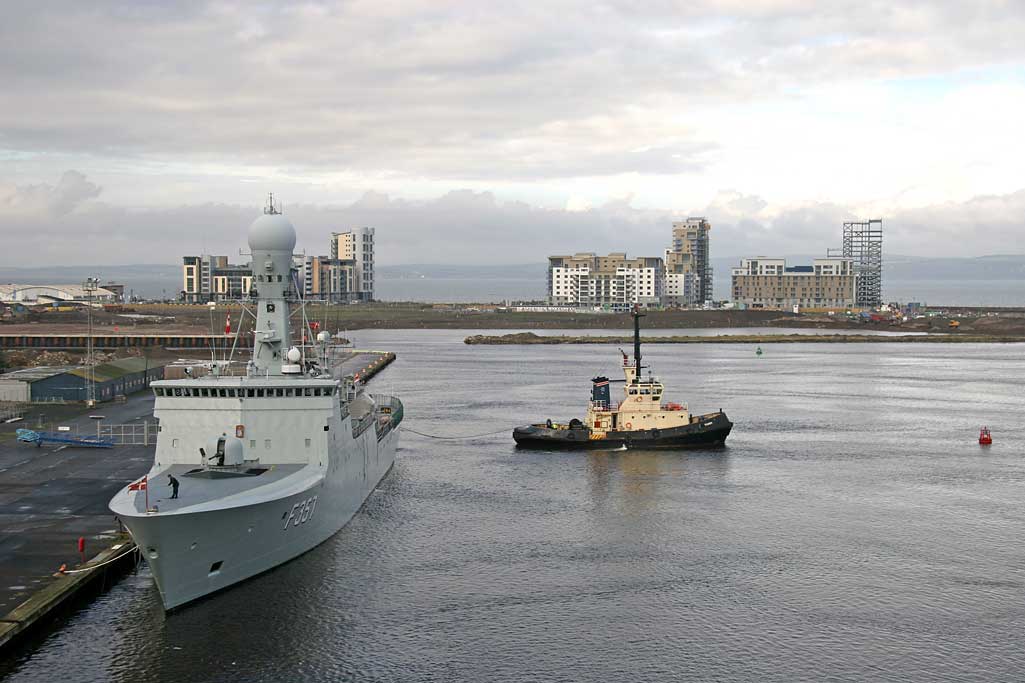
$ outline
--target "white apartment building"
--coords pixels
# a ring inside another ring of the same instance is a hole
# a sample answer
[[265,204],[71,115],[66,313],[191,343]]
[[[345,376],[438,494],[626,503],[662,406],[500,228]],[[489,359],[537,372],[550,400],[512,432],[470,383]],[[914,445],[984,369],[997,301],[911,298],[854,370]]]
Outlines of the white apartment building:
[[607,256],[598,256],[592,253],[579,253],[573,256],[549,256],[548,296],[549,304],[611,310],[629,310],[635,305],[646,307],[661,307],[665,279],[664,264],[660,257],[645,257],[628,259],[625,253],[612,253]]

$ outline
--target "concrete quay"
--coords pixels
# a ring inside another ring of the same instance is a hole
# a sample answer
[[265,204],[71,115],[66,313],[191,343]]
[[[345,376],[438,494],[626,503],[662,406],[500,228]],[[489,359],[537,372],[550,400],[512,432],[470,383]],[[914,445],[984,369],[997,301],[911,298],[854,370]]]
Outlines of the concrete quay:
[[[80,405],[31,405],[22,421],[0,425],[0,615],[0,652],[6,653],[31,634],[40,634],[60,623],[58,617],[74,605],[81,605],[108,585],[128,567],[135,566],[135,545],[121,530],[106,504],[119,489],[147,473],[153,461],[155,446],[117,446],[111,449],[74,448],[50,445],[41,447],[15,441],[16,428],[69,426],[74,432],[95,433],[97,421],[89,416],[101,416],[106,424],[141,424],[152,419],[154,395],[145,390],[129,397],[125,403],[102,403],[89,410]],[[394,352],[353,351],[334,367],[335,376],[356,375],[365,383],[395,359]],[[80,537],[85,539],[85,556],[93,558],[81,566],[77,543]],[[152,482],[152,495],[161,495],[164,482]],[[71,573],[61,575],[56,572],[64,564]]]

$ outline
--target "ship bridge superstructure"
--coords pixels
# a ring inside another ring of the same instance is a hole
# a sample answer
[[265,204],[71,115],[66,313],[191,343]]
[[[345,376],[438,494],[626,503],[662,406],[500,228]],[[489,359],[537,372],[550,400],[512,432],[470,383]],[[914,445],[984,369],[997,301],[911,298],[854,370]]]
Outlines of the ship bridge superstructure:
[[623,362],[622,399],[617,402],[612,401],[610,385],[613,381],[605,377],[597,377],[592,380],[592,394],[587,417],[587,427],[602,438],[611,431],[673,428],[689,424],[692,418],[685,404],[663,403],[664,384],[650,373],[644,378],[640,342],[640,319],[644,314],[634,311],[634,355],[632,359],[622,351]]

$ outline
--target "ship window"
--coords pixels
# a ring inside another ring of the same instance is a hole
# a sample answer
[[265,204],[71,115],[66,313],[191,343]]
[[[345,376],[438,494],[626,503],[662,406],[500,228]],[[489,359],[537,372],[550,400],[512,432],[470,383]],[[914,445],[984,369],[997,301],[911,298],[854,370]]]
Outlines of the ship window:
[[261,398],[264,397],[264,389],[260,388],[255,390],[256,392],[256,396]]
[[234,398],[236,397],[236,390],[234,389],[228,389],[227,392],[228,396]]
[[172,448],[177,448],[179,440],[177,438],[173,438],[175,439],[172,439]]
[[281,388],[278,388],[274,390],[275,392],[275,396],[278,397],[283,397],[283,392],[285,391]]
[[249,398],[253,398],[255,395],[255,390],[253,389],[247,389],[246,392],[246,397]]
[[269,439],[265,439],[264,443],[265,447],[265,449],[270,449],[271,447],[271,440]]
[[289,388],[285,388],[285,396],[288,397],[293,397],[293,389]]
[[306,438],[305,441],[305,446],[306,448],[310,448],[311,446],[311,440],[310,438]]
[[638,393],[637,390],[638,389],[630,389],[629,392],[630,395],[635,395]]
[[222,388],[217,390],[218,392],[218,396],[221,397],[226,397],[226,390]]

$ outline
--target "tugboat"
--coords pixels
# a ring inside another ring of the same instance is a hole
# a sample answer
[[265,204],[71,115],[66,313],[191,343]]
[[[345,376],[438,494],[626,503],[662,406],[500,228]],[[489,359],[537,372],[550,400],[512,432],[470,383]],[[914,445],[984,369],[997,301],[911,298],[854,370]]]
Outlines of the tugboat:
[[[624,380],[614,380],[601,376],[592,379],[591,399],[584,422],[575,418],[566,424],[548,422],[518,427],[513,430],[513,439],[520,447],[571,448],[614,448],[621,447],[647,449],[657,448],[674,449],[715,447],[724,445],[733,425],[723,411],[700,415],[691,415],[686,405],[662,402],[664,385],[649,373],[646,379],[642,374],[640,324],[641,313],[636,309],[633,313],[634,323],[634,356],[632,364],[626,353],[622,351]],[[610,398],[611,382],[624,382],[623,400],[616,405]]]
[[992,438],[990,430],[988,427],[984,426],[980,431],[979,440],[979,445],[992,445]]

